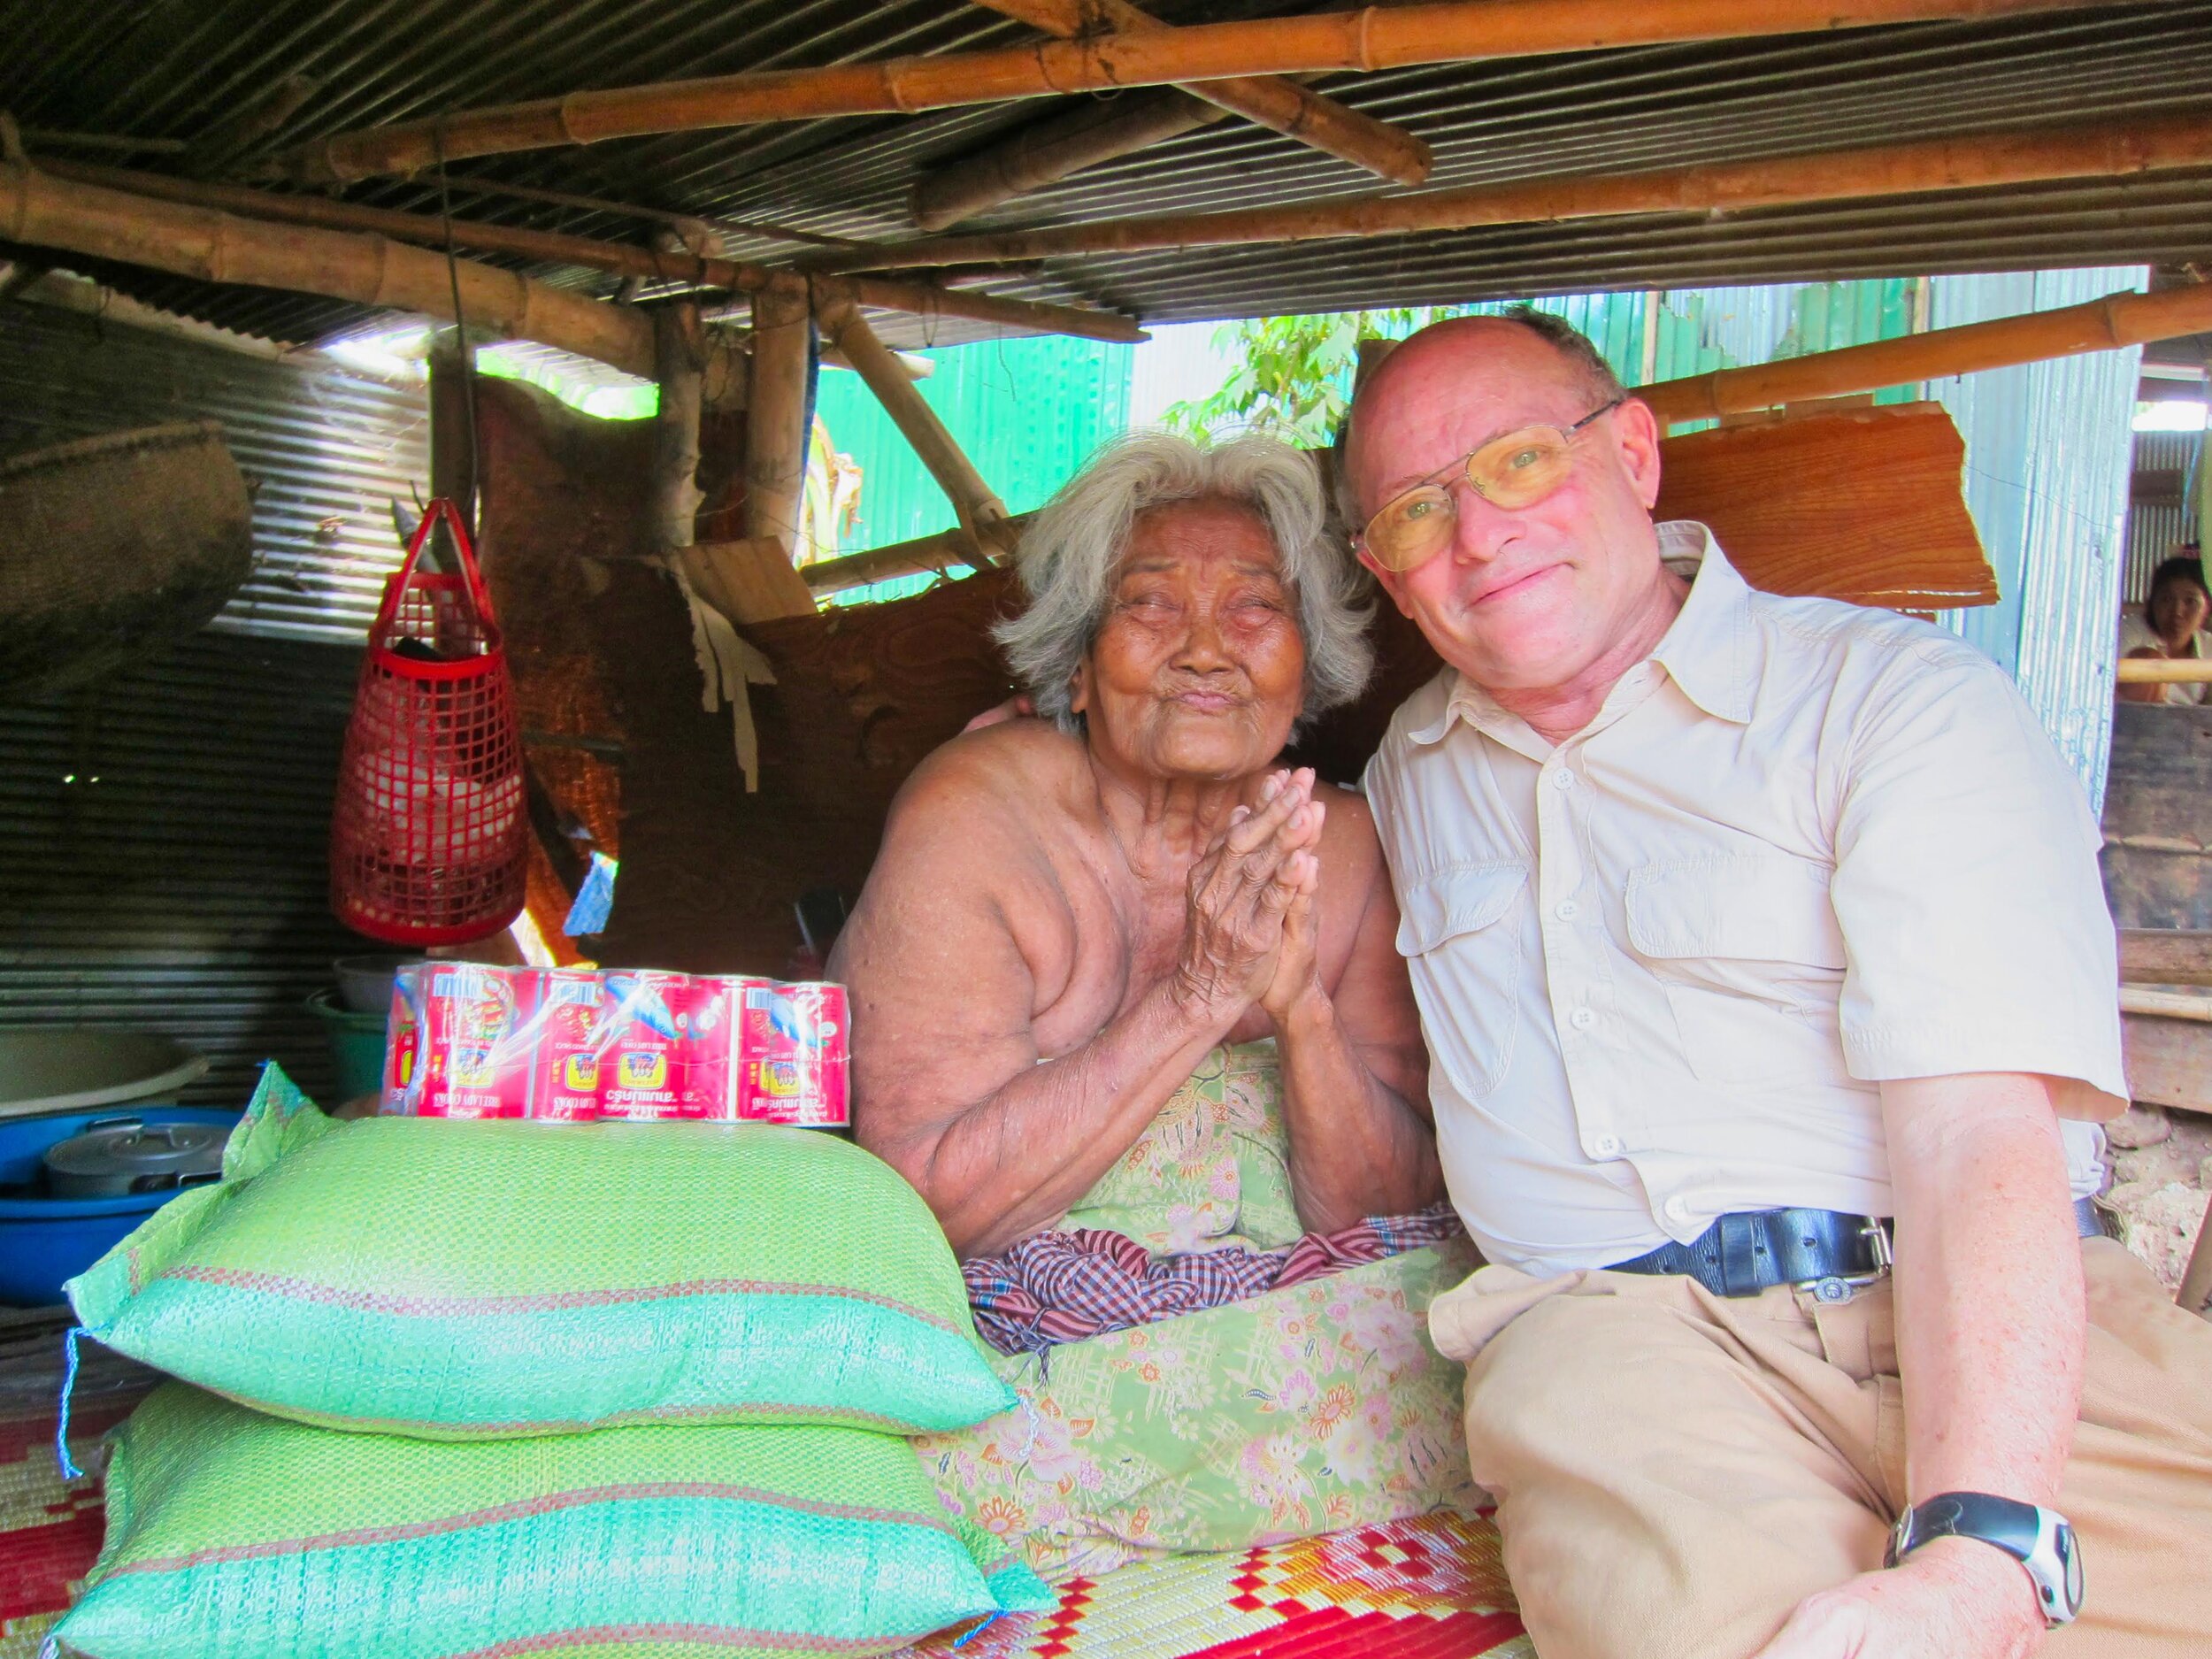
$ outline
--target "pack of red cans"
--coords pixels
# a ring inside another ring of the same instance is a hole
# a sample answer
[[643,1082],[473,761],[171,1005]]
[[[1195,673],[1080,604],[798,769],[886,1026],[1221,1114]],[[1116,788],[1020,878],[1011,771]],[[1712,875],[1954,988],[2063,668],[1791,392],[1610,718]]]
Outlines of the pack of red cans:
[[527,969],[432,961],[402,970],[389,1020],[382,1110],[387,1115],[568,1121],[759,1121],[827,1128],[849,1124],[848,999],[841,985],[638,970]]

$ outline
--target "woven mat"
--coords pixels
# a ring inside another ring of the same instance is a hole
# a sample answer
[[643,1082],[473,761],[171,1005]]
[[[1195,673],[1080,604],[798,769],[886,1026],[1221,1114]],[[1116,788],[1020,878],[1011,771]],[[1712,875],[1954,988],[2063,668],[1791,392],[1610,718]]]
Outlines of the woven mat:
[[[63,1373],[63,1333],[69,1322],[65,1316],[0,1313],[0,1659],[34,1659],[44,1633],[79,1593],[100,1547],[104,1516],[99,1482],[94,1475],[65,1483],[58,1469],[54,1443],[57,1406]],[[87,1342],[73,1396],[70,1440],[76,1463],[87,1466],[96,1460],[101,1436],[122,1420],[158,1379],[154,1373]]]
[[972,1632],[947,1632],[908,1651],[901,1659],[1535,1659],[1500,1564],[1498,1535],[1490,1522],[1440,1514],[1241,1552],[1135,1563],[1101,1577],[1068,1580],[1056,1614],[1005,1617]]
[[[908,1651],[904,1658],[1025,1659],[1534,1659],[1499,1563],[1497,1533],[1487,1521],[1439,1515],[1238,1553],[1140,1563],[1098,1578],[1069,1580],[1057,1613],[1002,1617],[978,1630],[948,1632]],[[62,1376],[61,1320],[16,1316],[0,1321],[0,1659],[34,1659],[42,1636],[81,1589],[100,1545],[104,1512],[97,1478],[64,1482],[54,1460],[55,1408]],[[72,1407],[71,1447],[81,1465],[94,1461],[100,1436],[125,1417],[157,1379],[153,1374],[87,1343]]]

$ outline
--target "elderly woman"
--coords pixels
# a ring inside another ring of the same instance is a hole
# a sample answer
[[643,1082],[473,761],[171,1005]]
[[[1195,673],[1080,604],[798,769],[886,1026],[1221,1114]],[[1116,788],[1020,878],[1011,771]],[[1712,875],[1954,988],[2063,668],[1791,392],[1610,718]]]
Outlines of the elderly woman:
[[1419,1511],[1468,1496],[1454,1378],[1426,1344],[1425,1304],[1471,1266],[1440,1199],[1422,1042],[1375,831],[1362,801],[1276,763],[1299,721],[1354,697],[1370,669],[1351,563],[1325,536],[1320,485],[1308,457],[1260,437],[1207,448],[1150,434],[1110,444],[1041,513],[1020,549],[1030,607],[998,634],[1038,713],[956,739],[916,772],[893,810],[879,858],[832,965],[854,995],[856,1131],[923,1193],[965,1262],[972,1299],[1023,1407],[976,1430],[918,1442],[944,1489],[1049,1573],[1094,1572],[1143,1552],[1231,1548]]

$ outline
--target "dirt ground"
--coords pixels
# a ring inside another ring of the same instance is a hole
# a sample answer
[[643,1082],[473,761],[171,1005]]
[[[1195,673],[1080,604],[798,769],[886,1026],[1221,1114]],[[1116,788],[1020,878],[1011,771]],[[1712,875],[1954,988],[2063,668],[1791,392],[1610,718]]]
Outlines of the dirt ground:
[[2171,1290],[2177,1290],[2212,1194],[2212,1116],[2137,1103],[2123,1118],[2107,1125],[2113,1182],[2104,1200],[2121,1217],[2125,1242]]

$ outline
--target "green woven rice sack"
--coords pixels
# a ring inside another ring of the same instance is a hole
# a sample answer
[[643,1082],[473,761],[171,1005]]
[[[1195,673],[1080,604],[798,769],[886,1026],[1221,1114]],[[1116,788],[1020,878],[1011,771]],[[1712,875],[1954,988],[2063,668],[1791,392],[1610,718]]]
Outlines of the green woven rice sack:
[[561,1650],[665,1656],[877,1653],[977,1616],[1051,1607],[1056,1598],[988,1535],[944,1516],[910,1447],[899,1438],[842,1428],[648,1426],[549,1439],[449,1443],[315,1429],[257,1414],[178,1383],[154,1393],[119,1433],[107,1481],[107,1539],[85,1594],[55,1632],[61,1643],[94,1659],[407,1659]]
[[272,1068],[227,1153],[224,1181],[174,1200],[67,1287],[81,1322],[104,1344],[201,1386],[302,1421],[441,1439],[521,1436],[645,1421],[833,1423],[910,1433],[970,1425],[1014,1405],[977,1342],[959,1270],[940,1228],[918,1194],[879,1159],[818,1132],[754,1124],[571,1124],[384,1118],[334,1125]]

